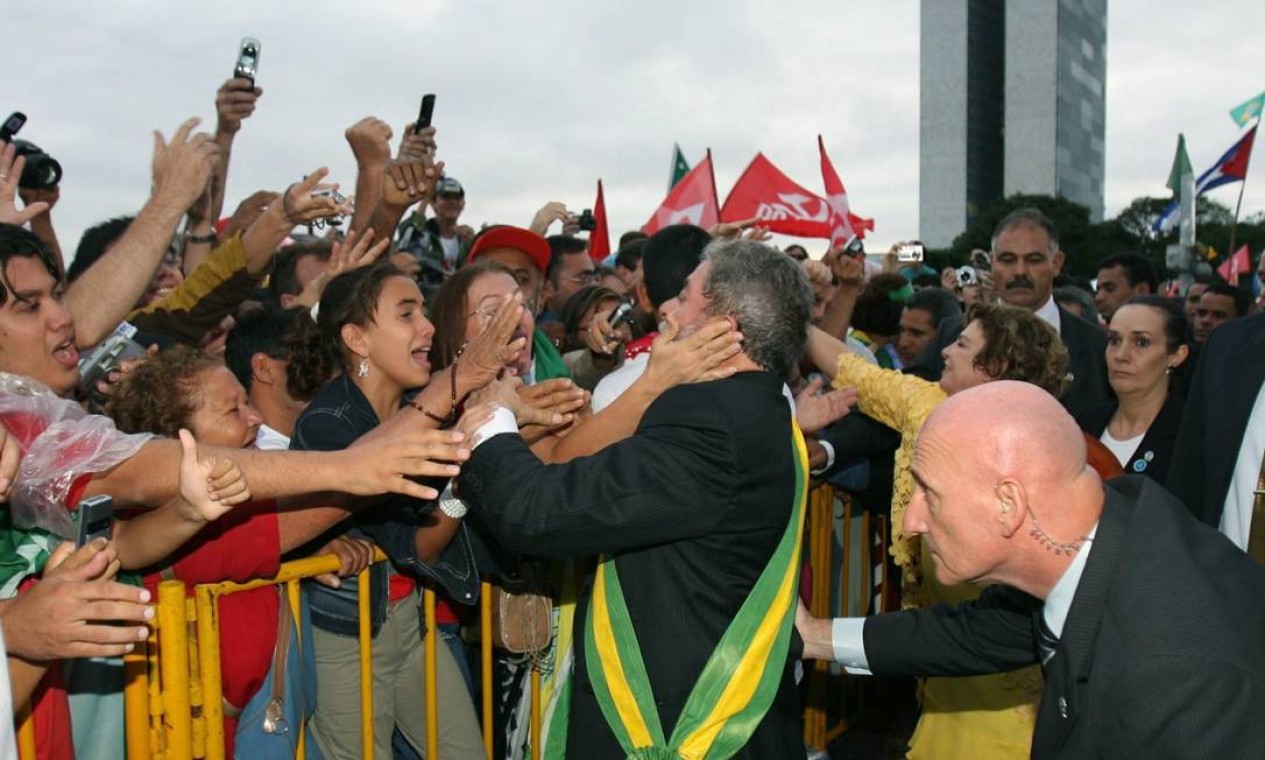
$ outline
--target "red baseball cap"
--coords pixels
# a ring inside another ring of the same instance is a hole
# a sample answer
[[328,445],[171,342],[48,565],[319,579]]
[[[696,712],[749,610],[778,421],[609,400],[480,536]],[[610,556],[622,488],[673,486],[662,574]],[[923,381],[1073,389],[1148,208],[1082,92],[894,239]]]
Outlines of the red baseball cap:
[[548,241],[540,235],[530,230],[507,225],[498,225],[486,229],[476,236],[468,255],[467,263],[474,262],[479,255],[498,248],[509,248],[521,251],[529,256],[542,274],[546,272],[551,258],[551,251]]

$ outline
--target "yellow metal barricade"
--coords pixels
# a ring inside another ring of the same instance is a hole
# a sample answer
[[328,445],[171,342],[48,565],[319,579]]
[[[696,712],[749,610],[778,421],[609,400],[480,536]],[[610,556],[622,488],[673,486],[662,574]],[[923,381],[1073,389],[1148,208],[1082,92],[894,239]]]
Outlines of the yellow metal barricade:
[[[807,605],[814,617],[847,616],[852,608],[853,554],[859,554],[859,614],[864,615],[885,611],[884,599],[891,591],[892,579],[885,568],[889,547],[889,528],[887,519],[881,515],[872,521],[868,512],[860,516],[859,532],[853,529],[854,516],[853,505],[849,496],[824,483],[810,491],[806,541],[813,585]],[[843,702],[844,690],[840,681],[845,675],[842,669],[821,660],[806,668],[807,686],[804,715],[804,740],[809,746],[825,749],[829,743],[848,730],[847,705]],[[841,540],[842,552],[837,563],[834,556],[835,505],[838,501],[842,508]],[[840,606],[838,610],[832,609],[833,573],[835,565],[840,566],[839,585]],[[840,701],[832,707],[831,693],[836,693]],[[861,533],[858,541],[855,532]]]
[[[145,647],[125,657],[125,710],[129,760],[205,758],[216,760],[225,757],[218,601],[223,596],[268,586],[286,586],[284,602],[289,604],[295,620],[299,619],[300,581],[339,569],[339,559],[331,554],[284,563],[275,577],[243,583],[198,584],[190,600],[184,582],[172,580],[159,583],[155,631]],[[373,757],[371,645],[368,594],[360,594],[362,711],[365,758]],[[297,727],[300,758],[304,753],[302,725]],[[434,721],[434,701],[428,701],[428,726]],[[368,587],[368,569],[360,574],[361,590]],[[386,560],[381,550],[375,550],[374,563]],[[433,630],[433,609],[429,609],[428,624]]]
[[[284,563],[275,577],[243,583],[198,584],[189,598],[183,581],[165,581],[159,584],[157,614],[149,642],[124,658],[126,734],[129,760],[182,760],[195,758],[224,759],[226,742],[223,725],[223,686],[221,673],[218,601],[223,596],[268,586],[282,586],[295,620],[299,620],[300,582],[307,578],[338,570],[339,560],[331,554]],[[437,662],[440,635],[437,627],[435,593],[427,588],[423,593],[426,668],[425,701],[428,758],[439,758]],[[374,757],[372,647],[369,594],[360,593],[359,604],[362,729],[362,756],[368,760]],[[480,608],[483,741],[489,760],[494,754],[491,610],[491,585],[482,583]],[[533,757],[538,757],[540,736],[539,669],[531,675]],[[298,757],[304,757],[304,728],[298,725]],[[33,730],[27,720],[20,736],[28,736],[33,748]],[[368,588],[368,568],[359,575],[360,589]],[[381,550],[375,549],[374,563],[386,560]]]

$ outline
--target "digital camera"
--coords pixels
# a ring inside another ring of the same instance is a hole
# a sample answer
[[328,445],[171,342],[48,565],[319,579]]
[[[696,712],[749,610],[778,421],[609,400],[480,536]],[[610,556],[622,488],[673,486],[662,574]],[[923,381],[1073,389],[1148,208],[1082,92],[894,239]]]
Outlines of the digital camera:
[[592,231],[596,229],[597,225],[596,219],[591,209],[584,209],[577,218],[577,222],[581,231]]

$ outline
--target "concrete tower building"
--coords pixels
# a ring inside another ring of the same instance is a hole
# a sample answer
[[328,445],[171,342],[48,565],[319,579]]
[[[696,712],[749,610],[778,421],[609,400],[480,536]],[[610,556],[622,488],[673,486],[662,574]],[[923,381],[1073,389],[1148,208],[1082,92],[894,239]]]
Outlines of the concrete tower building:
[[920,237],[929,247],[947,247],[977,213],[998,198],[1018,193],[1059,195],[1088,207],[1093,221],[1101,221],[1103,206],[1106,50],[1106,0],[922,0],[921,11]]

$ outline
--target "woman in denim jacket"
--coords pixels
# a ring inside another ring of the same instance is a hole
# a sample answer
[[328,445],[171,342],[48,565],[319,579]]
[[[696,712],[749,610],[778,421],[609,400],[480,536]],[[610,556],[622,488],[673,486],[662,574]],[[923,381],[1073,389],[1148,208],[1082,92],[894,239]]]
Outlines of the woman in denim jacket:
[[[289,381],[295,397],[314,397],[296,423],[291,449],[342,450],[376,427],[404,425],[437,428],[450,424],[464,396],[491,380],[526,347],[523,338],[510,340],[522,310],[521,298],[511,298],[455,364],[432,377],[428,360],[434,329],[423,312],[423,296],[415,281],[387,262],[341,274],[330,282],[321,299],[317,320],[304,325],[296,336]],[[420,754],[425,746],[423,636],[419,618],[417,580],[438,585],[455,598],[475,602],[479,579],[471,537],[462,521],[461,505],[385,496],[337,529],[374,541],[392,562],[373,566],[370,577],[373,654],[375,750],[378,757],[391,757],[392,734],[395,730]],[[360,757],[359,650],[356,579],[348,578],[336,589],[309,583],[307,592],[311,601],[319,695],[314,727],[321,749],[329,759]],[[440,747],[444,758],[481,758],[484,754],[472,703],[449,650],[440,646],[438,664]],[[408,392],[421,388],[409,402]]]

